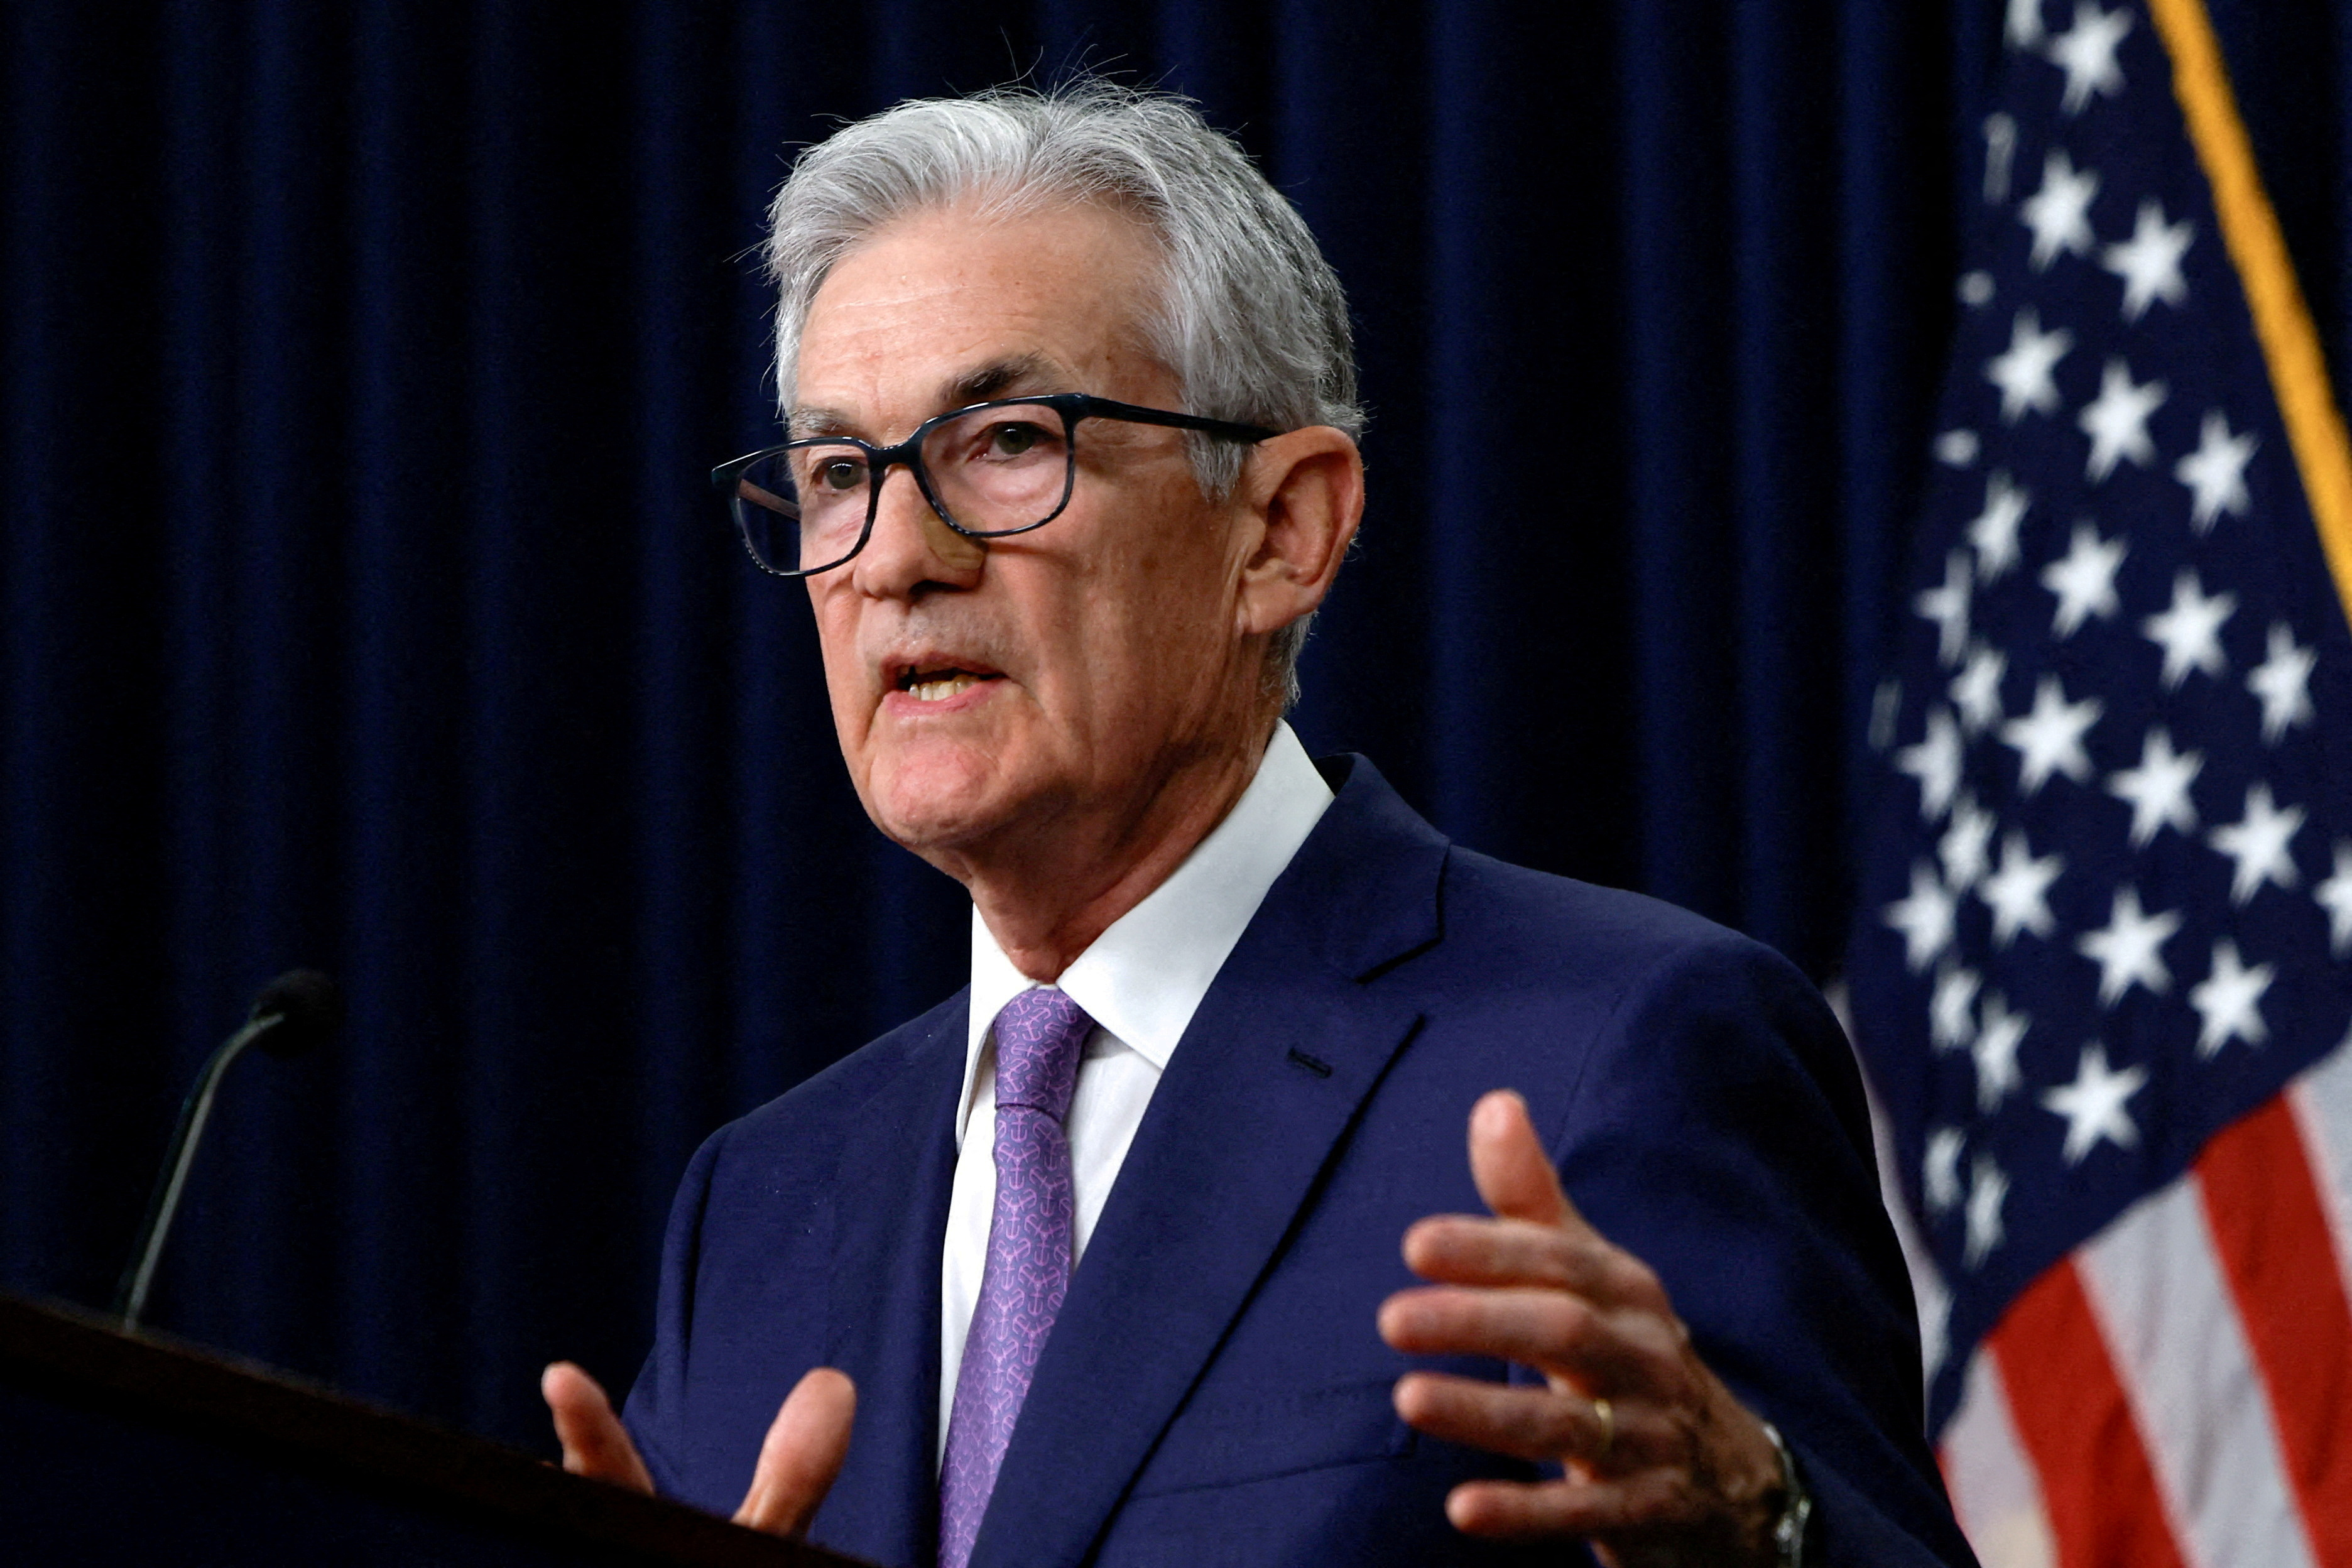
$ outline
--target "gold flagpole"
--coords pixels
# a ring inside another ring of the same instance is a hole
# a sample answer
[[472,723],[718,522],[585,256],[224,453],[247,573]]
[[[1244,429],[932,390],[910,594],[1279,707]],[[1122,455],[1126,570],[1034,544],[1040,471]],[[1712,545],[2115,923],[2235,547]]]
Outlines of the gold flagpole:
[[2213,196],[2228,251],[2237,270],[2340,602],[2352,616],[2352,447],[2329,384],[2324,357],[2272,205],[2262,182],[2203,0],[2149,0],[2151,12],[2173,63],[2175,90]]

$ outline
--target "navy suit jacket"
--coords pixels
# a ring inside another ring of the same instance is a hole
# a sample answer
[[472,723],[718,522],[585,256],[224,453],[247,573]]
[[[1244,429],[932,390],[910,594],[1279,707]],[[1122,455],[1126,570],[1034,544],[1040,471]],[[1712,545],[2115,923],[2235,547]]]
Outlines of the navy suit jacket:
[[[1465,1164],[1466,1112],[1486,1089],[1519,1089],[1574,1200],[1595,1226],[1657,1270],[1710,1367],[1790,1443],[1817,1501],[1809,1562],[1890,1567],[1969,1562],[1923,1437],[1912,1299],[1875,1184],[1864,1103],[1848,1046],[1815,991],[1771,951],[1667,905],[1508,866],[1453,846],[1409,810],[1365,761],[1324,762],[1339,796],[1264,901],[1170,1059],[1044,1351],[974,1550],[973,1567],[1498,1563],[1545,1555],[1466,1540],[1442,1515],[1447,1489],[1474,1475],[1533,1476],[1531,1466],[1418,1436],[1394,1415],[1391,1385],[1412,1364],[1377,1337],[1376,1305],[1412,1279],[1398,1251],[1406,1226],[1432,1212],[1482,1212]],[[929,1568],[935,1557],[940,1268],[967,1028],[961,994],[711,1137],[689,1167],[668,1232],[655,1346],[625,1415],[661,1489],[721,1513],[737,1506],[782,1396],[812,1366],[841,1367],[860,1395],[848,1461],[810,1531],[815,1542],[895,1568]],[[1499,1363],[1421,1361],[1482,1376],[1512,1375]]]

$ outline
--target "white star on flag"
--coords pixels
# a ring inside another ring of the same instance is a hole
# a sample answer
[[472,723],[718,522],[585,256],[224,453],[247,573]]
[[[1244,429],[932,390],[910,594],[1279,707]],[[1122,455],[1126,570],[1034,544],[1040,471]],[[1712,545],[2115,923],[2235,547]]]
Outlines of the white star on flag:
[[2233,1037],[2257,1047],[2268,1038],[2268,1031],[2258,1006],[2275,976],[2275,965],[2265,963],[2250,970],[2243,967],[2234,941],[2224,937],[2216,942],[2210,977],[2191,989],[2189,999],[2201,1019],[2198,1047],[2200,1058],[2210,1059]]
[[2179,264],[2194,238],[2195,226],[2188,221],[2168,226],[2159,202],[2147,197],[2138,206],[2133,237],[2126,242],[2106,246],[2102,254],[2102,266],[2123,279],[2125,287],[2121,309],[2126,321],[2137,321],[2151,303],[2158,299],[2176,307],[2184,302],[2189,292]]
[[1961,736],[1950,714],[1939,707],[1929,713],[1923,741],[1896,752],[1895,768],[1915,777],[1920,783],[1922,816],[1930,821],[1939,819],[1957,794],[1962,770],[1963,757]]
[[2170,826],[2184,834],[2194,832],[2199,819],[2189,792],[2205,760],[2200,752],[2175,754],[2168,730],[2157,726],[2146,733],[2139,766],[2110,775],[2108,792],[2133,806],[2130,845],[2136,849],[2145,847],[2163,826]]
[[2000,722],[2005,716],[1999,690],[2007,670],[2008,656],[1995,647],[1979,644],[1973,646],[1960,670],[1948,684],[1948,692],[1964,733],[1972,736],[1986,731]]
[[2143,621],[2144,634],[2164,650],[2161,684],[2166,691],[2177,690],[2192,668],[2218,677],[2227,663],[2218,637],[2221,629],[2233,612],[2238,599],[2232,592],[2206,596],[2196,571],[2184,568],[2176,576],[2170,607]]
[[2339,959],[2352,949],[2352,843],[2339,841],[2335,848],[2334,874],[2315,888],[2315,899],[2329,918],[2331,952]]
[[2046,898],[2048,889],[2063,871],[2063,857],[2054,854],[2039,859],[2031,855],[2024,833],[2012,829],[2004,839],[2001,865],[1984,883],[1979,893],[1993,915],[1993,933],[1996,949],[2005,949],[2021,930],[2039,937],[2047,937],[2054,923]]
[[2073,27],[2049,40],[2045,57],[2066,74],[2066,81],[2061,106],[2064,114],[2075,115],[2087,106],[2094,93],[2110,97],[2120,95],[2126,82],[2116,58],[2118,46],[2130,30],[2134,18],[2127,8],[2106,14],[2086,0],[2077,0]]
[[2091,523],[2084,521],[2075,524],[2068,554],[2045,567],[2039,581],[2059,599],[2053,623],[2053,635],[2062,639],[2072,636],[2088,616],[2112,617],[2119,607],[2114,579],[2129,549],[2122,538],[2103,542]]
[[1949,1050],[1968,1047],[1974,1034],[1974,1003],[1981,984],[1979,977],[1969,969],[1954,965],[1939,971],[1930,1003],[1931,1036],[1936,1049]]
[[1994,816],[1963,795],[1953,811],[1951,821],[1937,845],[1938,858],[1942,865],[1945,883],[1956,896],[1968,890],[1982,879],[1988,868],[1990,837],[1997,824]]
[[2109,1068],[2103,1045],[2095,1042],[2082,1047],[2077,1076],[2072,1083],[2044,1091],[2039,1099],[2045,1109],[2067,1120],[2063,1155],[2068,1166],[2077,1165],[2103,1138],[2124,1149],[2137,1145],[2139,1132],[2127,1110],[2127,1102],[2147,1082],[2146,1069],[2137,1065],[2115,1071]]
[[1961,1195],[1958,1163],[1964,1147],[1963,1134],[1954,1127],[1939,1127],[1929,1132],[1924,1152],[1923,1180],[1926,1199],[1932,1211],[1948,1211],[1959,1202]]
[[2087,210],[2099,187],[2099,177],[2095,170],[2075,171],[2065,150],[2053,148],[2045,156],[2042,186],[2019,206],[2020,218],[2033,233],[2030,262],[2035,271],[2045,270],[2061,253],[2088,256],[2095,240]]
[[1977,1037],[1971,1048],[1977,1077],[1979,1111],[1988,1115],[1998,1110],[2004,1099],[2022,1084],[2016,1059],[2018,1049],[2032,1023],[2028,1015],[2010,1013],[2001,994],[1993,993],[1984,1000]]
[[2001,1209],[2010,1187],[2008,1179],[1990,1155],[1979,1153],[1973,1163],[1973,1178],[1966,1206],[1965,1261],[1970,1268],[1977,1267],[2005,1240]]
[[1988,476],[1983,510],[1966,525],[1968,537],[1978,554],[1979,577],[1988,585],[2000,578],[2019,557],[2019,530],[2030,506],[2031,492],[2015,485],[2006,470],[1998,470]]
[[2146,428],[2147,418],[2167,400],[2167,384],[2160,381],[2135,384],[2125,360],[2111,357],[2104,367],[2100,395],[2078,416],[2078,426],[2093,441],[2084,473],[2094,482],[2104,482],[2112,473],[2118,460],[2126,458],[2142,468],[2155,461],[2155,449]]
[[1922,971],[1947,949],[1953,939],[1957,912],[1956,900],[1938,881],[1932,867],[1923,860],[1914,867],[1910,893],[1904,899],[1887,906],[1883,915],[1887,925],[1904,934],[1906,946],[1906,960],[1912,971]]
[[1915,598],[1915,610],[1922,616],[1938,626],[1938,657],[1947,667],[1958,661],[1966,646],[1969,634],[1971,571],[1969,556],[1957,549],[1948,555],[1946,579],[1940,586],[1922,591]]
[[2225,416],[2219,409],[2208,411],[2201,421],[2200,447],[2175,464],[2174,477],[2192,492],[2191,523],[2200,534],[2209,532],[2222,512],[2242,517],[2251,507],[2243,470],[2259,446],[2259,438],[2251,433],[2232,437]]
[[2296,645],[2291,629],[2284,622],[2273,623],[2268,634],[2268,658],[2248,673],[2246,688],[2260,700],[2263,709],[2262,732],[2264,742],[2275,744],[2291,728],[2310,722],[2314,714],[2306,686],[2315,662],[2315,651]]
[[2005,40],[2011,45],[2021,48],[2037,47],[2044,37],[2041,0],[2006,0],[2004,28]]
[[2170,974],[2160,950],[2179,928],[2181,917],[2175,911],[2144,913],[2136,889],[2126,886],[2118,888],[2114,896],[2108,925],[2077,938],[2077,950],[2101,966],[2100,1005],[2110,1008],[2136,984],[2158,995],[2169,989]]
[[2247,903],[2266,881],[2291,889],[2299,877],[2289,848],[2306,815],[2301,806],[2275,807],[2268,783],[2257,782],[2248,787],[2242,818],[2237,824],[2216,827],[2208,839],[2214,848],[2235,861],[2231,892],[2234,906]]
[[2098,699],[2088,698],[2078,703],[2067,704],[2058,677],[2044,674],[2037,688],[2033,708],[2027,715],[2007,721],[2000,730],[2001,742],[2020,752],[2021,792],[2031,799],[2053,773],[2061,773],[2078,783],[2087,781],[2093,767],[2082,742],[2084,735],[2099,719],[2104,706]]
[[2042,332],[2036,310],[2021,310],[2013,319],[2011,346],[1986,363],[1986,378],[2001,391],[2001,414],[2004,424],[2015,424],[2028,409],[2043,414],[2055,413],[2062,402],[2053,376],[2054,367],[2073,347],[2073,334],[2063,328]]

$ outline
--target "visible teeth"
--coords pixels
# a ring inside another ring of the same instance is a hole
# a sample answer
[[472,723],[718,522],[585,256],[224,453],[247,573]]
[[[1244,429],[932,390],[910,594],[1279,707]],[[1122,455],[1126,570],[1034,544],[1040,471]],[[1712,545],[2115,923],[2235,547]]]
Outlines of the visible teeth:
[[949,699],[977,683],[978,678],[965,672],[957,672],[940,679],[913,682],[908,689],[919,701],[929,702]]

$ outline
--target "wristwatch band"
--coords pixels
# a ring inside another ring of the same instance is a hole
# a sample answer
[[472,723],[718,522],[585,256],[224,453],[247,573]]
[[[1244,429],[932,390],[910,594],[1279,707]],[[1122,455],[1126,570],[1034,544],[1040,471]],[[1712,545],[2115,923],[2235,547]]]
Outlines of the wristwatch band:
[[1778,1429],[1769,1422],[1761,1424],[1779,1458],[1784,1490],[1784,1505],[1773,1531],[1776,1568],[1802,1568],[1806,1533],[1811,1510],[1811,1499],[1804,1488],[1795,1459]]

